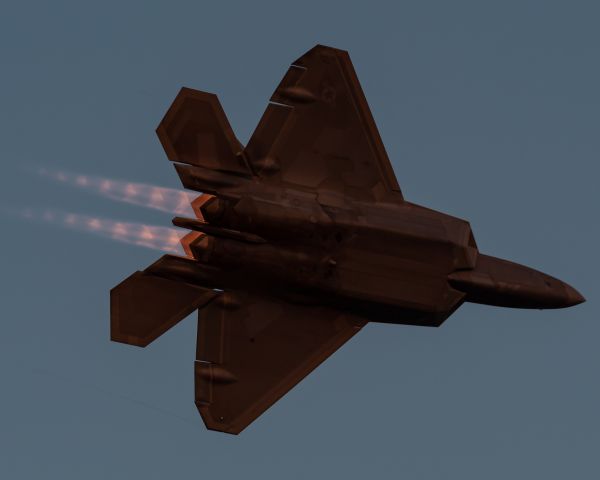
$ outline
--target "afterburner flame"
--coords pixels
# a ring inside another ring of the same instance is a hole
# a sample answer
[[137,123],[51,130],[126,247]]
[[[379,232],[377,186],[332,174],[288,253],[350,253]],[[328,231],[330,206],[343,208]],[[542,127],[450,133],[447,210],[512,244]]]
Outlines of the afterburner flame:
[[136,245],[159,251],[180,255],[184,255],[184,250],[181,243],[181,239],[187,232],[175,228],[117,221],[115,220],[52,210],[36,211],[32,209],[19,211],[20,216],[33,221],[41,221],[67,227],[76,230],[90,233],[124,243]]
[[67,184],[90,191],[110,199],[174,214],[188,216],[194,213],[190,204],[198,195],[180,190],[141,183],[128,182],[100,177],[76,174],[60,171],[41,169],[37,172],[43,176],[48,177],[56,181]]
[[194,256],[190,246],[190,244],[200,237],[204,236],[204,234],[200,232],[195,231],[191,231],[186,234],[181,238],[180,243],[184,251],[189,258],[194,258]]

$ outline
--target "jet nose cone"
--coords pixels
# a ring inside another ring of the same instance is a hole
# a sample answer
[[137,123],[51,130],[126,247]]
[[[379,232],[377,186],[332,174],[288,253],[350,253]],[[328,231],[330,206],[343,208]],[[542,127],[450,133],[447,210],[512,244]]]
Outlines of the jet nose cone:
[[476,269],[470,270],[462,270],[451,273],[448,277],[449,282],[452,287],[465,293],[467,301],[507,307],[520,308],[553,309],[570,307],[581,303],[585,301],[584,297],[575,289],[561,280],[528,267],[494,257],[478,254]]
[[574,288],[565,282],[544,274],[541,275],[547,288],[545,294],[547,304],[544,308],[567,308],[584,302],[585,298]]
[[585,298],[575,289],[569,285],[565,284],[566,292],[566,306],[568,307],[580,304],[585,302]]

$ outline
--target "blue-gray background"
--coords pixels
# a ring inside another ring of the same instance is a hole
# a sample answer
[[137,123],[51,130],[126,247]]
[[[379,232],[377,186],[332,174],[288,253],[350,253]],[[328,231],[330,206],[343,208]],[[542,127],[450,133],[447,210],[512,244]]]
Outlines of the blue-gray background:
[[26,167],[40,166],[178,188],[179,182],[153,131],[182,85],[217,93],[240,140],[246,142],[288,64],[318,42],[349,50],[406,199],[470,220],[481,250],[530,265],[575,285],[589,302],[568,310],[528,311],[465,305],[439,329],[371,324],[237,438],[205,430],[192,402],[195,321],[190,317],[145,350],[109,342],[109,289],[135,270],[147,266],[159,253],[5,215],[1,218],[0,477],[8,479],[203,478],[408,478],[413,479],[600,478],[598,267],[598,199],[600,9],[596,1],[338,2],[304,1],[287,2],[116,2],[4,2],[0,14],[0,196],[2,207],[48,207],[125,220],[168,225],[171,216],[113,202],[33,176]]

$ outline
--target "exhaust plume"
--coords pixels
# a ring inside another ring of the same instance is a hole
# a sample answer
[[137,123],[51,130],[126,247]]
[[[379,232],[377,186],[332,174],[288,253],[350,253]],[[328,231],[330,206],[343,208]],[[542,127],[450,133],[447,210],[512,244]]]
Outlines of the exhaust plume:
[[106,198],[114,200],[178,215],[193,215],[191,203],[198,195],[180,190],[141,183],[128,182],[101,177],[77,174],[60,171],[54,171],[46,169],[40,169],[36,172],[44,177],[98,194]]
[[69,228],[75,230],[91,233],[101,237],[113,239],[119,242],[141,246],[151,249],[178,255],[185,255],[181,242],[181,239],[187,232],[174,228],[119,221],[79,214],[50,210],[36,211],[32,209],[25,209],[17,213],[22,217],[34,221],[41,221]]

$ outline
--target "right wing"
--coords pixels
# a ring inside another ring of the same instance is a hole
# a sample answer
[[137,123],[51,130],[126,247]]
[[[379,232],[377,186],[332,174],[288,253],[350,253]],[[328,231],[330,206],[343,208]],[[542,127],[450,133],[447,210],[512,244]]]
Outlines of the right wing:
[[365,325],[366,321],[325,307],[298,305],[243,292],[226,292],[199,311],[197,350],[197,360],[195,364],[195,388],[196,404],[207,428],[234,434],[240,432],[347,341]]
[[395,201],[402,201],[402,194],[348,53],[334,48],[317,45],[293,63],[275,91],[265,112],[246,148],[244,154],[255,172],[266,182],[283,184],[296,188],[335,194],[362,200],[379,200],[385,198]]

